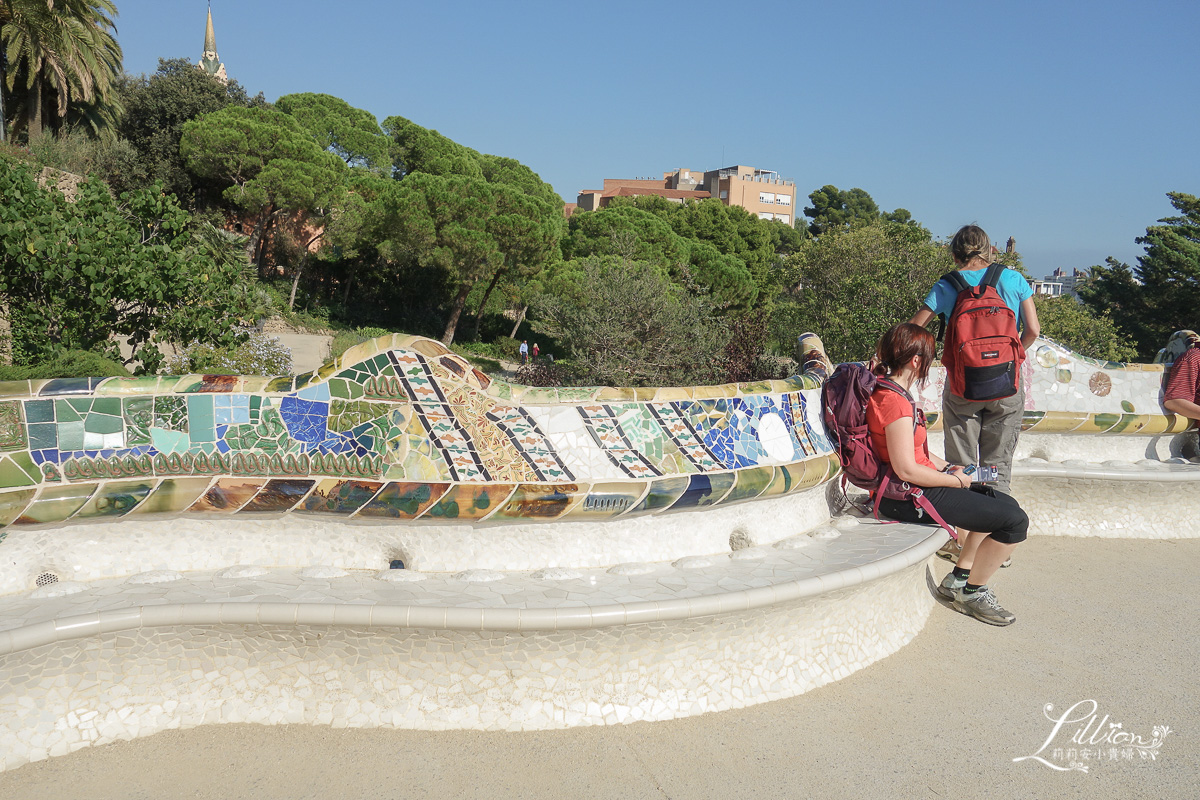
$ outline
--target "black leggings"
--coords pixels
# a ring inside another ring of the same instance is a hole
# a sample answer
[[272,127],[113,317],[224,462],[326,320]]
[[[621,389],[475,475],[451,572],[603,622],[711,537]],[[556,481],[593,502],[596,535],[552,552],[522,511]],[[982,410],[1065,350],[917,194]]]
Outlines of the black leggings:
[[[923,489],[926,498],[948,523],[970,531],[987,533],[996,541],[1006,544],[1015,544],[1026,540],[1029,522],[1027,514],[1011,496],[988,487],[973,487],[969,489],[941,487]],[[884,498],[879,507],[880,514],[901,522],[932,523],[929,515],[909,500],[896,500]]]

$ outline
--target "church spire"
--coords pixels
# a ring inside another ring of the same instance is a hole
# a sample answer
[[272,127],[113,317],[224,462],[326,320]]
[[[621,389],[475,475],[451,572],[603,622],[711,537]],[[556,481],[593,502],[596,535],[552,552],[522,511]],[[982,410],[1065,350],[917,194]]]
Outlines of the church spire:
[[210,3],[208,9],[207,22],[204,46],[205,53],[211,52],[216,55],[216,47],[215,36]]
[[220,62],[216,47],[215,36],[210,1],[208,12],[203,56],[197,67],[215,78],[224,85],[228,80],[224,64]]

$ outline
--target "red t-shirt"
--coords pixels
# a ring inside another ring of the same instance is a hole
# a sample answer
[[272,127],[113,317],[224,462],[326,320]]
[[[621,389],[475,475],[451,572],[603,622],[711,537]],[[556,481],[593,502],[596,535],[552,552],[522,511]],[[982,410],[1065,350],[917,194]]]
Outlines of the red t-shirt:
[[[877,453],[885,462],[891,463],[887,446],[885,431],[887,425],[901,418],[913,419],[912,405],[906,397],[887,388],[877,388],[869,399],[866,408],[866,415],[871,442]],[[914,432],[914,454],[916,462],[936,470],[926,451],[927,430],[922,424]]]
[[1200,347],[1193,347],[1188,350],[1175,362],[1164,390],[1163,400],[1180,399],[1195,403],[1200,403]]

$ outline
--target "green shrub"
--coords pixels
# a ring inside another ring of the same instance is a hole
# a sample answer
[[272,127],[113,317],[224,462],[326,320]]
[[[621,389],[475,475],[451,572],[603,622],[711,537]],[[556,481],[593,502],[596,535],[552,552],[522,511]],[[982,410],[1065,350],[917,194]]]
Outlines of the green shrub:
[[51,359],[35,365],[13,366],[0,366],[0,381],[26,380],[56,378],[97,377],[128,377],[132,374],[120,363],[104,356],[90,351],[66,350],[55,353]]
[[261,375],[270,376],[291,374],[293,369],[291,351],[275,338],[258,332],[249,334],[238,346],[230,349],[213,347],[207,344],[193,344],[180,355],[169,359],[167,365],[170,374],[189,374]]

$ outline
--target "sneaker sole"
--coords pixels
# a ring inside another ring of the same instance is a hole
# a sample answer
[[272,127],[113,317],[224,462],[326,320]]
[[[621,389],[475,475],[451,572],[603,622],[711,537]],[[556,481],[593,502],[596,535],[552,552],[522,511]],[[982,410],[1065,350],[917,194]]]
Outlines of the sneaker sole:
[[999,627],[1004,627],[1012,624],[1016,621],[1015,618],[1011,619],[1004,619],[988,618],[980,615],[968,608],[962,606],[957,602],[953,602],[953,608],[960,613],[971,617],[987,624]]

